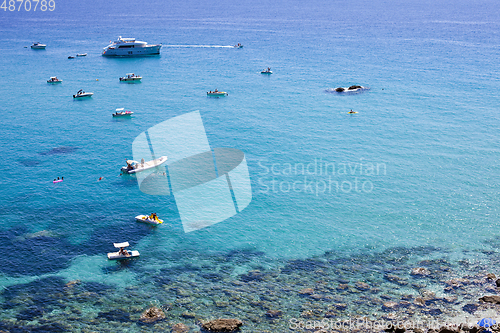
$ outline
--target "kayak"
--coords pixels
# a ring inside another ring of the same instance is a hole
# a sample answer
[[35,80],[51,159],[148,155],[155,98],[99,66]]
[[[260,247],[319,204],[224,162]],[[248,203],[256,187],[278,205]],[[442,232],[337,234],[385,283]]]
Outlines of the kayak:
[[59,179],[61,180],[54,180],[53,183],[58,183],[63,181],[63,179]]

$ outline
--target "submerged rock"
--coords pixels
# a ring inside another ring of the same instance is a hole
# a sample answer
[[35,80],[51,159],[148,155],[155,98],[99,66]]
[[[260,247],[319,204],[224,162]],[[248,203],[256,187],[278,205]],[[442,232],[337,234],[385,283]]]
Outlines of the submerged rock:
[[312,288],[304,288],[299,291],[299,294],[304,295],[312,295],[314,293],[314,289]]
[[283,313],[282,312],[281,310],[268,310],[266,313],[266,317],[271,319],[275,319],[281,317]]
[[190,328],[184,324],[182,323],[178,323],[171,327],[171,333],[188,333],[190,330]]
[[492,295],[486,296],[482,296],[484,297],[479,298],[479,300],[484,302],[487,303],[500,304],[500,296]]
[[355,283],[355,287],[360,290],[369,290],[370,288],[370,287],[367,283],[359,281]]
[[416,267],[418,268],[413,268],[410,273],[413,276],[427,276],[431,274],[429,270],[427,268],[421,267]]
[[201,328],[206,331],[211,332],[225,332],[229,333],[237,331],[243,324],[241,320],[235,319],[217,319],[204,323],[202,323]]
[[156,307],[151,307],[143,312],[141,315],[140,320],[144,323],[152,323],[165,318],[165,314],[164,313],[160,308]]
[[391,301],[387,302],[385,302],[382,307],[383,310],[386,311],[392,311],[397,309],[399,305],[398,304],[398,303]]

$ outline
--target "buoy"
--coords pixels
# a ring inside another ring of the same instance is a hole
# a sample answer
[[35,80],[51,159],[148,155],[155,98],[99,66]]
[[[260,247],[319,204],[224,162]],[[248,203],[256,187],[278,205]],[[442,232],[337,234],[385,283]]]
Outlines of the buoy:
[[99,81],[97,78],[96,81]]
[[100,181],[104,178],[102,177],[101,177],[97,180]]

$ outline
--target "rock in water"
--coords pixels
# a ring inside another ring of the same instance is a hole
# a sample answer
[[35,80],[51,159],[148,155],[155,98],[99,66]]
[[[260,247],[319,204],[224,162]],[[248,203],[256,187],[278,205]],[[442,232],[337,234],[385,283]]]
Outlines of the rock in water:
[[178,323],[173,326],[172,325],[171,333],[188,333],[190,330],[190,328],[184,324],[182,323]]
[[210,332],[226,332],[228,333],[237,331],[243,325],[242,321],[241,321],[237,319],[217,319],[202,324],[201,326],[203,330]]
[[345,89],[346,88],[340,87],[339,87],[334,90],[337,92],[343,92]]
[[418,268],[413,268],[410,273],[411,275],[416,276],[426,276],[430,275],[430,271],[426,268],[420,267],[416,267]]
[[487,303],[500,304],[500,296],[492,295],[488,296],[484,296],[479,299],[479,300]]
[[165,318],[165,314],[164,313],[160,308],[156,307],[151,307],[143,312],[139,320],[145,323],[152,323]]
[[273,319],[278,318],[282,316],[282,311],[278,310],[268,310],[266,313],[266,317],[269,318]]

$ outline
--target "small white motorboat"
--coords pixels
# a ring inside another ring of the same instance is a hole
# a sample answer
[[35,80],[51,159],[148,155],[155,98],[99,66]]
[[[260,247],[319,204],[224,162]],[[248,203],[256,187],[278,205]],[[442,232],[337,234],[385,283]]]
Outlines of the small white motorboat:
[[[368,88],[358,85],[353,85],[349,87],[348,88],[340,87],[333,89],[334,92],[341,93],[356,92],[367,89]],[[330,91],[332,91],[331,89]]]
[[140,255],[139,251],[133,250],[126,250],[125,248],[129,246],[129,242],[125,242],[121,243],[113,243],[114,247],[121,249],[117,252],[112,252],[107,254],[108,258],[108,259],[112,260],[131,259],[129,258],[139,257]]
[[90,97],[94,94],[91,92],[85,92],[82,90],[80,90],[76,93],[78,94],[73,95],[73,98],[79,98]]
[[83,57],[87,56],[87,53],[80,53],[75,56],[79,57]]
[[243,45],[239,43],[235,45],[234,48],[243,48]]
[[162,156],[158,158],[147,162],[145,162],[143,158],[141,161],[142,162],[138,162],[133,160],[126,160],[127,166],[121,168],[121,171],[128,174],[132,174],[154,168],[159,166],[167,161],[167,156]]
[[139,81],[143,78],[142,77],[133,73],[127,73],[125,77],[120,77],[119,80],[125,82],[132,82]]
[[273,73],[269,67],[268,68],[262,71],[261,70],[261,74],[271,74]]
[[34,49],[45,49],[46,47],[46,45],[44,44],[42,44],[38,42],[35,43],[34,42],[32,46],[31,44],[31,48]]
[[207,96],[212,97],[220,97],[227,96],[228,94],[227,92],[219,91],[216,89],[213,91],[211,91],[207,92]]
[[135,217],[136,221],[139,222],[147,223],[156,225],[161,224],[164,222],[163,220],[158,218],[158,216],[154,213],[150,215],[139,215]]
[[46,83],[54,84],[58,83],[62,83],[62,80],[61,80],[56,77],[50,77],[50,79],[46,81],[48,82]]
[[111,114],[114,116],[112,117],[119,117],[130,116],[134,113],[131,111],[125,111],[124,108],[117,108],[115,113]]

